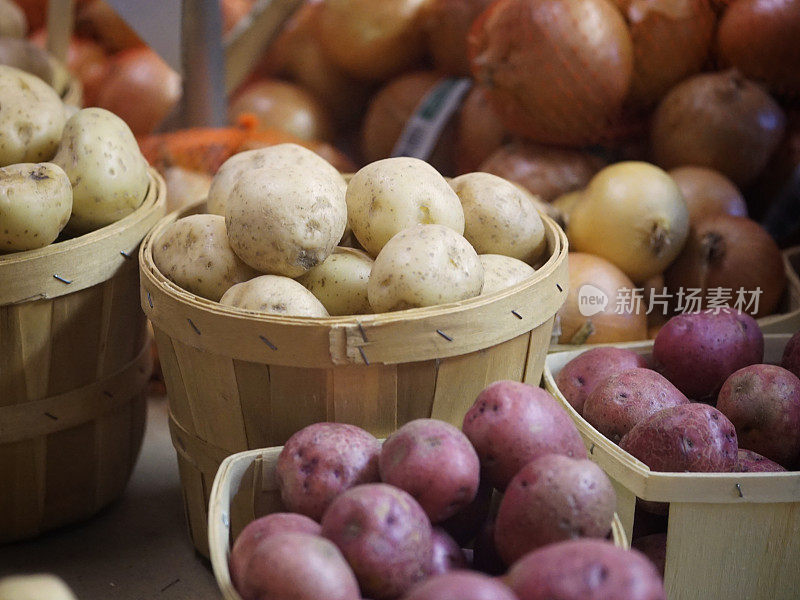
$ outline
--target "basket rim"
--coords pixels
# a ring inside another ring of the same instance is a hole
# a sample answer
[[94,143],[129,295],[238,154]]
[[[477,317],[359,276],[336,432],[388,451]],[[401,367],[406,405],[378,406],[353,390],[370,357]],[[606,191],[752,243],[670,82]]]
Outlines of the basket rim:
[[[546,357],[543,378],[543,385],[566,409],[590,449],[590,458],[612,477],[643,500],[666,502],[726,503],[759,502],[800,502],[800,471],[792,471],[768,473],[740,473],[656,472],[611,441],[585,420],[567,401],[558,388],[555,378],[561,367],[573,358],[593,348],[608,346],[630,349],[640,354],[649,355],[653,347],[653,340],[623,343],[597,344],[572,350],[551,353]],[[783,347],[792,334],[764,334],[765,346]]]

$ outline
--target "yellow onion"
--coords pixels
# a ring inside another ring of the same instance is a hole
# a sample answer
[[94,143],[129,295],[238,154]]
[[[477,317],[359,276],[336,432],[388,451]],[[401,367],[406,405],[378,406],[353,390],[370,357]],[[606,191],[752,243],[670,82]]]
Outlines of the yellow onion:
[[456,164],[459,173],[466,173],[478,170],[481,164],[507,140],[508,134],[490,102],[485,88],[475,85],[467,95],[458,113],[457,119]]
[[669,173],[680,189],[688,208],[690,224],[695,224],[707,216],[718,214],[729,214],[735,216],[747,216],[747,206],[741,193],[734,183],[719,172],[703,167],[686,166],[672,169]]

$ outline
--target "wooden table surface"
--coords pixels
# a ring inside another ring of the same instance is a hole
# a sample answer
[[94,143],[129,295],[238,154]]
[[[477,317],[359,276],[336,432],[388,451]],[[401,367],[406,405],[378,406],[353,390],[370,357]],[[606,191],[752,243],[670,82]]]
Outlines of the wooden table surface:
[[54,573],[66,581],[80,600],[219,600],[221,596],[207,562],[196,555],[186,532],[176,459],[169,437],[165,397],[154,397],[149,400],[148,423],[143,448],[128,488],[121,499],[88,522],[54,531],[34,540],[0,546],[0,576],[40,572]]

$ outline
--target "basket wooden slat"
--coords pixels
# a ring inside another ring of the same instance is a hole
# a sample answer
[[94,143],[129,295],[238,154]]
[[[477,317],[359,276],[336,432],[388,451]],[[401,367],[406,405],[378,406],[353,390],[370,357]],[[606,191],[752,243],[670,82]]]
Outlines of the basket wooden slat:
[[[500,379],[512,379],[539,384],[554,316],[566,295],[567,239],[555,223],[545,216],[549,258],[531,279],[493,295],[435,307],[353,317],[306,318],[265,315],[223,306],[190,294],[167,280],[152,261],[153,240],[180,215],[174,214],[163,219],[148,236],[140,249],[142,306],[152,322],[169,396],[175,446],[178,452],[189,523],[195,545],[202,554],[208,552],[205,524],[208,495],[217,468],[224,457],[244,450],[282,445],[293,433],[312,422],[333,421],[354,423],[383,438],[409,419],[432,416],[460,425],[464,413],[487,383]],[[180,214],[197,212],[197,205]]]
[[[57,526],[87,518],[118,496],[125,486],[138,453],[144,429],[145,391],[152,365],[145,320],[139,304],[137,262],[119,254],[134,251],[146,232],[164,213],[164,183],[153,171],[149,191],[141,207],[125,220],[89,234],[40,249],[0,257],[0,351],[0,481],[0,543],[30,537]],[[72,284],[61,283],[52,276],[62,273]]]
[[[274,447],[237,453],[226,458],[221,464],[211,490],[208,515],[208,533],[211,565],[224,600],[242,600],[231,581],[229,566],[229,556],[232,543],[244,527],[256,518],[276,512],[285,512],[274,475],[275,467],[282,447]],[[615,545],[621,548],[628,548],[629,544],[620,520],[615,513],[612,525],[612,537]]]
[[[566,408],[575,422],[594,461],[609,475],[617,492],[619,514],[626,532],[633,532],[636,499],[670,503],[665,584],[670,600],[725,597],[764,600],[797,598],[797,591],[800,587],[800,571],[789,567],[800,554],[800,472],[760,473],[669,473],[655,472],[603,436],[571,407],[556,386],[555,377],[564,365],[586,349],[548,355],[544,376],[544,385]],[[789,334],[766,334],[765,339],[765,362],[779,363]],[[652,341],[620,345],[646,355],[652,352]]]

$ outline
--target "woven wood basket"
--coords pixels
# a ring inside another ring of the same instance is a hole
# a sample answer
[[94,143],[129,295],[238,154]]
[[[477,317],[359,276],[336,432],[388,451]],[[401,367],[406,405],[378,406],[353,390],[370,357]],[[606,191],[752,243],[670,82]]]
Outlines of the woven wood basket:
[[[208,530],[211,564],[224,600],[242,600],[231,581],[229,563],[231,545],[243,528],[256,518],[276,512],[285,512],[274,476],[275,467],[282,447],[276,447],[239,453],[225,459],[219,469],[213,485],[209,506]],[[628,540],[616,513],[612,525],[612,537],[616,547],[629,548]]]
[[145,318],[139,306],[136,249],[149,229],[164,215],[165,187],[159,175],[152,170],[150,187],[142,206],[123,220],[91,233],[35,250],[0,256],[0,431],[0,543],[31,537],[55,527],[87,518],[122,494],[139,451],[144,427],[146,385],[152,368]]
[[[152,256],[153,241],[179,214],[167,216],[147,237],[140,250],[142,306],[152,322],[169,398],[173,441],[177,453],[190,532],[196,548],[207,557],[207,505],[216,470],[227,455],[247,450],[282,445],[291,434],[312,422],[335,421],[356,424],[383,438],[410,419],[432,417],[460,424],[465,412],[486,384],[502,378],[538,384],[540,380],[554,317],[567,292],[567,238],[553,221],[544,217],[550,258],[530,280],[495,294],[446,305],[359,317],[301,318],[262,315],[220,305],[184,291],[166,279],[155,267]],[[197,212],[197,205],[181,213]]]
[[[548,355],[543,384],[566,408],[575,422],[594,461],[608,474],[617,492],[619,513],[628,536],[633,532],[636,499],[670,503],[665,576],[665,586],[669,600],[686,600],[720,598],[739,598],[751,600],[787,600],[799,598],[800,572],[795,565],[800,552],[800,472],[762,473],[673,473],[655,472],[601,434],[571,407],[556,386],[555,377],[569,360],[583,352],[585,349]],[[778,364],[790,335],[768,334],[765,338],[765,362]],[[651,341],[618,345],[649,356],[653,345]]]

